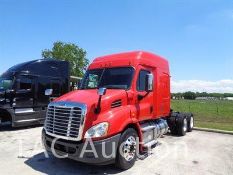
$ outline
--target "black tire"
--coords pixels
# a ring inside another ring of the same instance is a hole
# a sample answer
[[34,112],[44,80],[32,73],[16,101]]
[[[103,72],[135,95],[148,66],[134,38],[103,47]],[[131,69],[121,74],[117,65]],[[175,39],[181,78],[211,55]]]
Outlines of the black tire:
[[188,132],[192,132],[194,124],[194,119],[192,114],[191,113],[188,117],[188,125],[187,130]]
[[169,128],[172,135],[177,135],[176,120],[176,116],[172,116],[170,117],[169,117],[167,121],[168,123]]
[[188,122],[187,119],[188,118],[184,115],[179,115],[177,118],[177,134],[178,136],[182,136],[186,135]]
[[121,145],[126,145],[126,143],[127,139],[132,138],[132,137],[136,139],[134,140],[137,140],[138,135],[134,128],[129,128],[127,129],[123,132],[123,133],[120,138],[119,145],[117,151],[117,155],[115,164],[117,168],[119,168],[123,170],[126,170],[130,168],[134,165],[135,162],[137,157],[136,152],[136,144],[138,143],[135,143],[135,153],[131,160],[126,160],[126,158],[122,155],[124,147],[124,146]]

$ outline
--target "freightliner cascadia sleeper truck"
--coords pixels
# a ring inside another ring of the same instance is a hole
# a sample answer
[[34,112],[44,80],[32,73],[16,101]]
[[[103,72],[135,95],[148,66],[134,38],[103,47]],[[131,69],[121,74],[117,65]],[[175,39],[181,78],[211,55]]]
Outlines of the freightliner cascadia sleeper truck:
[[140,154],[157,143],[157,138],[164,134],[169,130],[172,134],[182,136],[191,131],[193,127],[193,115],[184,113],[174,112],[170,109],[170,78],[169,65],[167,60],[161,57],[151,53],[139,51],[104,56],[97,58],[90,64],[88,69],[84,76],[79,90],[68,93],[56,99],[48,105],[46,120],[42,134],[42,138],[45,148],[48,152],[52,152],[56,156],[64,156],[79,161],[91,164],[106,164],[115,163],[120,169],[127,169],[132,167],[137,157],[137,147]]

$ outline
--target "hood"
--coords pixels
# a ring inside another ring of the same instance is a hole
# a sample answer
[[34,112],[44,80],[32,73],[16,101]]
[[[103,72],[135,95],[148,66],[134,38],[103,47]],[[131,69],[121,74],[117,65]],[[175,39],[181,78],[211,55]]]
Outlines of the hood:
[[[98,97],[99,99],[98,90],[96,89],[93,89],[89,90],[78,90],[70,92],[56,99],[54,102],[58,101],[62,101],[77,102],[86,104],[88,108],[89,108],[98,103]],[[101,108],[105,109],[109,109],[110,106],[111,108],[111,103],[117,100],[121,100],[125,102],[127,98],[127,94],[125,90],[113,89],[107,89],[106,93],[102,98],[101,104]]]
[[[110,119],[113,115],[114,117],[113,113],[118,111],[118,112],[122,110],[121,106],[124,106],[128,104],[127,92],[125,90],[113,89],[107,89],[106,94],[102,96],[101,105],[101,110],[99,114],[95,113],[95,109],[96,109],[99,97],[98,93],[97,95],[98,90],[96,89],[90,89],[86,90],[78,90],[70,92],[54,100],[55,103],[60,101],[67,102],[76,102],[85,104],[87,107],[87,113],[85,117],[85,121],[82,138],[89,127],[96,125],[98,123],[105,121],[109,121],[108,117]],[[121,108],[120,110],[117,109]]]

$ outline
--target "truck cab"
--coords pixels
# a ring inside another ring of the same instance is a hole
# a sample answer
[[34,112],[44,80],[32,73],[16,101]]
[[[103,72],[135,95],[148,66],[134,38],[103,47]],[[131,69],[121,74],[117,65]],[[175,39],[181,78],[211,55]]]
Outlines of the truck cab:
[[[49,104],[48,107],[45,125],[42,134],[43,142],[47,151],[53,152],[56,155],[66,155],[70,158],[82,162],[94,164],[104,164],[115,163],[120,169],[127,169],[133,166],[136,158],[136,147],[139,146],[141,152],[156,144],[159,137],[167,132],[170,125],[174,132],[184,135],[188,128],[188,123],[189,119],[185,115],[182,117],[177,113],[172,113],[170,107],[170,75],[168,61],[160,56],[148,52],[140,51],[130,52],[104,56],[96,58],[89,66],[84,76],[79,90],[68,93],[58,98]],[[183,119],[179,119],[183,125],[178,126],[176,121],[178,117]],[[93,147],[97,153],[88,151],[83,154],[83,150],[92,150]],[[93,140],[92,144],[86,144],[89,139]],[[105,152],[103,153],[102,144],[104,144]],[[112,157],[104,156],[112,153]],[[183,133],[181,133],[181,126],[183,127]]]
[[[53,99],[62,95],[69,91],[69,66],[68,62],[64,61],[59,61],[51,59],[43,59],[39,60],[35,60],[19,64],[12,67],[5,72],[0,76],[0,123],[4,124],[7,123],[11,124],[13,127],[30,125],[33,124],[40,124],[44,123],[48,103]],[[50,90],[50,94],[46,94],[46,90]]]

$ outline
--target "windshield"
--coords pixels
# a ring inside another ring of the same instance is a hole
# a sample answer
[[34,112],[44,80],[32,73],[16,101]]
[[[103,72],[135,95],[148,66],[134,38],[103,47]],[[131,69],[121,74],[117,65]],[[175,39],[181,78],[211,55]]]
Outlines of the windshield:
[[11,89],[12,85],[12,80],[8,79],[0,78],[0,90],[6,90]]
[[88,70],[86,73],[82,82],[81,89],[98,89],[96,88],[104,87],[110,89],[129,89],[131,84],[132,79],[134,70],[132,67],[124,67],[120,68],[108,68],[102,69]]

